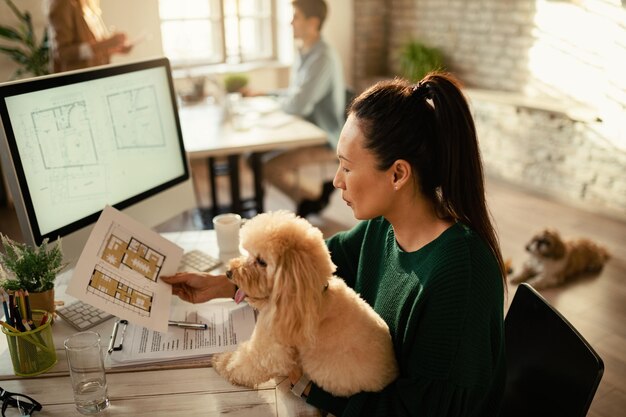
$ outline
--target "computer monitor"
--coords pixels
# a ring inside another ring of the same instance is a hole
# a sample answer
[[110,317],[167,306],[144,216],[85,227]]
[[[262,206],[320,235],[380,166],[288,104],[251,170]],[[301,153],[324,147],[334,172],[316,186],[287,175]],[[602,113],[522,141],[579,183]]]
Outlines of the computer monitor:
[[60,235],[66,262],[76,262],[93,226],[105,205],[111,205],[151,228],[196,205],[183,141],[169,62],[165,57],[131,64],[105,66],[0,84],[0,110],[2,133],[0,140],[2,167],[9,185],[25,243],[38,246],[46,238],[53,242]]

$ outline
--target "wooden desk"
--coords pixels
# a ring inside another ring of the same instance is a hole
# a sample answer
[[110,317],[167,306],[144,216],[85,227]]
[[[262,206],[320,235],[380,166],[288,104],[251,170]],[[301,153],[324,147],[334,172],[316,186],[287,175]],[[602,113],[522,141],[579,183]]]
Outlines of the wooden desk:
[[[327,134],[316,126],[300,118],[277,111],[266,113],[248,114],[243,122],[248,127],[236,129],[229,119],[225,121],[223,109],[207,102],[198,104],[181,106],[179,112],[185,146],[190,159],[206,158],[209,166],[209,178],[213,208],[213,215],[218,212],[218,205],[215,178],[217,171],[216,158],[225,157],[228,161],[226,170],[230,178],[231,204],[229,211],[245,214],[263,212],[263,199],[264,195],[261,157],[262,153],[273,150],[324,144],[327,140]],[[239,164],[241,154],[249,154],[254,178],[254,197],[252,201],[242,201],[240,191]],[[210,223],[210,218],[204,220]],[[245,205],[252,202],[251,206]]]
[[[280,379],[268,382],[255,389],[244,388],[231,385],[213,371],[208,358],[191,360],[180,364],[155,364],[122,369],[118,368],[107,369],[108,394],[112,405],[98,416],[136,416],[165,417],[185,415],[260,417],[319,416],[318,410],[295,397],[289,391],[290,385],[288,379]],[[62,417],[81,416],[75,409],[66,358],[63,348],[63,340],[76,331],[59,317],[53,325],[53,334],[58,362],[52,370],[35,378],[23,378],[14,376],[5,336],[0,339],[0,386],[9,391],[29,395],[42,404],[44,409],[33,417],[57,416]],[[204,250],[216,256],[216,242],[213,230],[163,234],[187,250],[196,248]],[[64,273],[56,280],[56,299],[67,301],[73,299],[64,292],[70,277],[70,273]],[[101,334],[103,347],[105,350],[113,324],[113,319],[91,329]]]

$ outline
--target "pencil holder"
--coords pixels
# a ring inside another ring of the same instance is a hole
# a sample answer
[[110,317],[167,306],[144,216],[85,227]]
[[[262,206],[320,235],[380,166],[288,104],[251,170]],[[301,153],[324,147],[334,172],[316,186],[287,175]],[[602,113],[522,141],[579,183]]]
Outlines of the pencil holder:
[[[33,321],[37,327],[34,330],[22,332],[15,332],[3,327],[1,327],[3,333],[6,335],[13,367],[16,375],[23,376],[35,376],[47,371],[57,363],[57,358],[53,340],[51,327],[52,315],[42,310],[33,310]],[[41,321],[45,314],[46,320],[42,323]]]

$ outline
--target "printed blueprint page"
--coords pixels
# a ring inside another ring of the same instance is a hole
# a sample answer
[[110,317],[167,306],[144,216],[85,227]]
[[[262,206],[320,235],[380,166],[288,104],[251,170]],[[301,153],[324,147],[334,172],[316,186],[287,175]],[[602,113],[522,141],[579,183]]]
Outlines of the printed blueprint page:
[[167,332],[171,300],[171,286],[161,281],[159,276],[175,274],[183,254],[183,249],[126,215],[108,205],[103,211],[90,236],[77,264],[66,291],[70,295],[123,319],[159,332]]

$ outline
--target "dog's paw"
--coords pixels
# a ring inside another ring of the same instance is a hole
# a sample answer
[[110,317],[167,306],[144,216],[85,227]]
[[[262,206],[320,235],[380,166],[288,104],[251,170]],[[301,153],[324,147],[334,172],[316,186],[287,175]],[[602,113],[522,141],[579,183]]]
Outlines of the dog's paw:
[[564,280],[559,277],[555,276],[550,276],[541,275],[534,277],[527,281],[535,290],[542,290],[552,288],[558,286],[562,284]]
[[230,362],[234,352],[225,352],[220,354],[213,356],[212,361],[212,365],[216,372],[221,375],[227,379],[229,379],[228,365]]
[[234,352],[227,352],[214,356],[212,360],[212,365],[218,374],[220,375],[232,384],[245,387],[252,388],[256,387],[256,382],[241,369],[237,369],[236,365],[233,361]]
[[517,284],[525,281],[526,279],[527,278],[521,275],[513,275],[509,278],[509,282],[513,284]]
[[517,284],[528,281],[530,279],[537,276],[537,272],[533,270],[527,268],[523,268],[519,273],[512,274],[509,278],[509,282],[513,284]]

